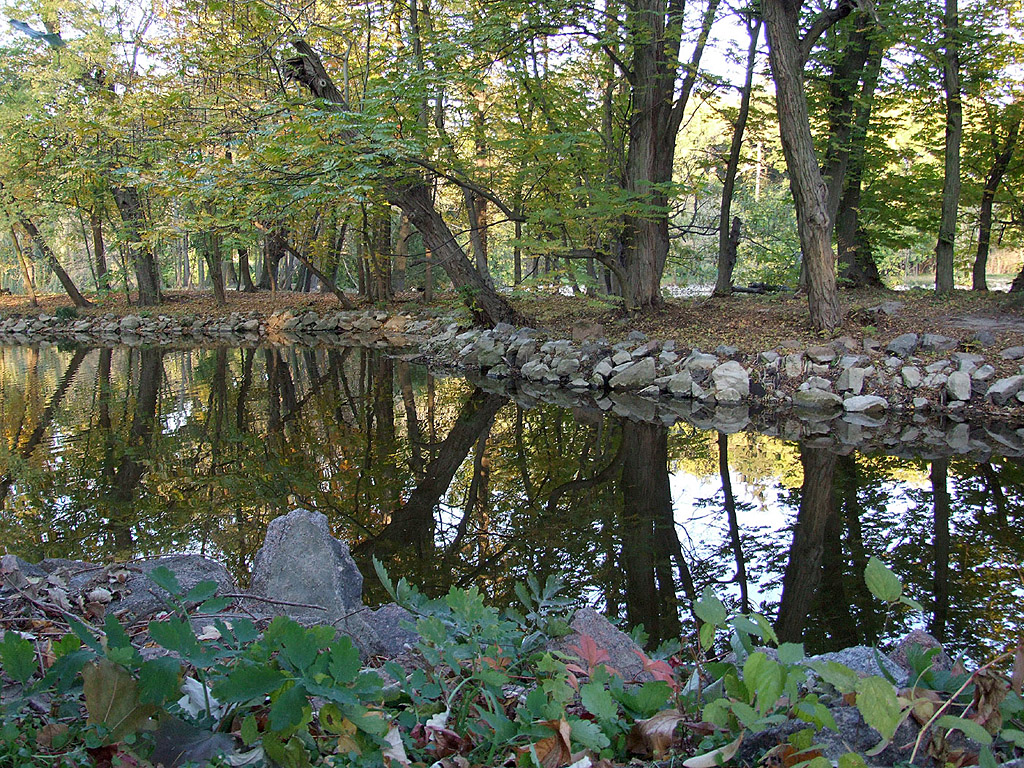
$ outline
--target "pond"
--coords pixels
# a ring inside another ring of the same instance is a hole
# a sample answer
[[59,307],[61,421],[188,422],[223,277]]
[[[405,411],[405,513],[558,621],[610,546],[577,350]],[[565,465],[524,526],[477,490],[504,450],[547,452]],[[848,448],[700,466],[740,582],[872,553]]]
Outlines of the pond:
[[[483,389],[460,377],[438,378],[379,349],[268,346],[255,348],[0,348],[0,549],[33,561],[50,556],[102,561],[193,551],[220,558],[243,584],[270,520],[299,505],[326,513],[336,536],[349,542],[364,574],[367,603],[388,599],[373,574],[372,557],[434,594],[454,585],[477,585],[497,603],[512,602],[516,581],[562,575],[569,595],[631,625],[643,624],[653,642],[692,627],[688,599],[709,585],[735,605],[766,613],[784,640],[804,640],[815,652],[872,642],[917,625],[978,659],[1016,639],[1022,620],[1022,461],[992,453],[914,458],[904,438],[899,451],[854,452],[824,437],[788,441],[767,430],[727,434],[681,422],[643,421],[592,408],[560,407]],[[864,587],[863,569],[872,555],[890,564],[925,610],[924,616],[887,614]]]

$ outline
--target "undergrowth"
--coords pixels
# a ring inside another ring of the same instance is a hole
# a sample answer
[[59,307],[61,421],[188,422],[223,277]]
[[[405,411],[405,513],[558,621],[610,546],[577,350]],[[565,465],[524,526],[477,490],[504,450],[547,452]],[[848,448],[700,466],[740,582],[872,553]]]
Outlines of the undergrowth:
[[[149,642],[138,648],[115,617],[93,627],[67,614],[68,634],[50,642],[8,629],[0,645],[0,661],[7,680],[1,714],[0,765],[12,768],[43,765],[163,766],[432,766],[440,768],[507,765],[552,768],[620,765],[636,757],[658,759],[677,754],[684,768],[705,768],[764,757],[740,753],[744,738],[794,720],[804,725],[772,749],[773,765],[823,767],[834,765],[814,742],[821,728],[837,729],[828,701],[853,704],[880,737],[873,756],[890,744],[907,719],[929,726],[907,750],[907,762],[928,756],[941,764],[994,766],[1023,746],[1020,690],[1024,659],[1018,650],[1014,673],[1007,679],[997,669],[1008,653],[972,673],[934,669],[934,651],[909,654],[915,672],[905,689],[880,676],[861,677],[843,665],[805,658],[802,645],[778,642],[770,623],[760,614],[731,613],[709,588],[693,608],[701,623],[692,648],[684,653],[679,643],[649,657],[637,651],[646,673],[643,681],[624,679],[592,637],[577,634],[568,654],[552,650],[551,639],[570,634],[567,602],[560,597],[558,580],[518,586],[519,611],[489,607],[478,589],[454,589],[432,600],[402,579],[396,585],[378,564],[379,578],[397,602],[412,613],[419,639],[406,657],[375,668],[365,665],[349,639],[324,626],[306,627],[279,616],[261,633],[250,619],[225,616],[230,601],[216,597],[212,581],[183,591],[172,572],[157,568],[150,577],[172,595],[166,614],[148,624]],[[874,559],[865,574],[869,589],[892,610],[921,608],[904,596],[898,577]],[[845,754],[838,761],[840,768],[864,766],[864,755]],[[958,730],[970,740],[950,738]]]

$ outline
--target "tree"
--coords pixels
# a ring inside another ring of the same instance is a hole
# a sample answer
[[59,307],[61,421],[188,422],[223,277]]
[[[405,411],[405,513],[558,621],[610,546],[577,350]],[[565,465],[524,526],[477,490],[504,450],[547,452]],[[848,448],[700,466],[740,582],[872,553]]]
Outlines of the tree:
[[961,183],[960,172],[960,149],[963,131],[963,120],[960,67],[960,32],[957,0],[945,0],[945,10],[943,18],[943,87],[945,92],[946,120],[944,156],[944,176],[938,240],[935,247],[936,265],[935,291],[940,294],[950,293],[954,286],[954,244]]
[[835,272],[835,258],[831,244],[832,228],[826,198],[826,186],[819,168],[810,126],[803,72],[809,53],[821,34],[853,10],[852,0],[839,0],[836,6],[814,16],[806,32],[801,37],[799,27],[802,0],[763,0],[762,8],[769,44],[769,58],[776,89],[776,99],[779,129],[795,204],[802,255],[806,266],[808,299],[811,324],[817,330],[832,330],[842,322]]

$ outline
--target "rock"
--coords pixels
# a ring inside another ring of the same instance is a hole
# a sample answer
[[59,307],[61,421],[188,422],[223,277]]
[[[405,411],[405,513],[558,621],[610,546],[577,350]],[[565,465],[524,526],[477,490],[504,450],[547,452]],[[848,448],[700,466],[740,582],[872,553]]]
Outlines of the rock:
[[605,664],[619,673],[624,680],[645,682],[653,679],[652,675],[644,670],[640,655],[644,652],[630,637],[615,627],[604,617],[590,607],[577,610],[570,623],[572,634],[551,641],[548,646],[549,650],[559,652],[578,657],[578,653],[571,646],[582,647],[582,636],[592,639],[598,650],[606,652],[609,656]]
[[[144,560],[130,565],[124,591],[115,592],[115,599],[108,605],[108,613],[125,611],[135,618],[145,617],[166,608],[168,604],[164,599],[167,593],[150,579],[148,573],[159,567],[165,567],[174,573],[182,590],[186,591],[203,581],[215,581],[218,586],[218,593],[233,593],[237,591],[233,579],[222,564],[199,555],[175,555]],[[96,579],[91,579],[82,586],[83,594],[96,585]]]
[[[331,536],[326,516],[319,512],[296,509],[275,519],[269,524],[264,544],[255,557],[250,593],[256,596],[295,603],[320,606],[326,610],[315,612],[320,622],[327,623],[362,606],[362,576],[351,556],[347,545]],[[270,604],[255,606],[263,612],[295,614],[309,614],[310,610]]]
[[886,348],[886,351],[901,358],[905,358],[911,355],[917,350],[920,344],[920,339],[916,333],[907,333],[901,335],[890,341]]
[[551,367],[554,374],[562,378],[571,376],[579,371],[580,367],[580,360],[570,357],[563,357],[554,359]]
[[915,409],[926,409],[930,407],[930,403],[927,398],[921,397],[916,397],[912,399],[912,404]]
[[876,654],[875,649],[868,646],[854,646],[835,652],[822,654],[808,658],[813,661],[834,662],[844,665],[861,677],[876,676],[886,677],[878,663],[881,662],[890,676],[897,681],[898,686],[905,684],[907,675],[898,665],[881,654]]
[[389,603],[373,611],[369,611],[359,614],[373,633],[375,640],[373,654],[393,658],[405,652],[408,646],[415,644],[420,638],[419,634],[413,630],[401,625],[415,623],[415,618],[409,611],[394,603]]
[[921,349],[930,352],[937,352],[953,350],[959,345],[957,340],[943,335],[926,333],[921,338]]
[[831,346],[823,345],[809,347],[806,351],[806,355],[815,362],[821,364],[828,364],[834,361],[837,355],[836,350]]
[[647,336],[643,333],[637,330],[632,330],[627,334],[626,339],[628,341],[638,343],[642,343],[647,341]]
[[1015,346],[1004,349],[1000,353],[1000,357],[1007,360],[1021,360],[1024,356],[1024,346]]
[[715,355],[722,357],[730,357],[736,354],[738,350],[735,346],[720,344],[715,349]]
[[728,361],[716,367],[711,374],[716,396],[720,401],[728,403],[736,403],[749,395],[749,375],[745,368],[737,361]]
[[986,347],[994,345],[997,341],[995,336],[991,331],[985,330],[981,330],[973,334],[972,341],[982,347]]
[[967,401],[971,399],[972,390],[971,377],[966,373],[961,371],[957,371],[949,374],[945,387],[948,400],[961,401]]
[[612,366],[618,366],[632,361],[632,355],[624,350],[619,350],[612,356],[611,360]]
[[847,398],[843,401],[843,406],[846,411],[853,413],[858,413],[879,414],[887,410],[889,405],[886,399],[879,396],[871,395],[860,395]]
[[599,376],[606,381],[613,373],[613,367],[610,361],[607,358],[600,361],[594,368],[593,372],[595,376]]
[[119,326],[122,331],[134,331],[142,325],[142,320],[138,316],[132,315],[128,315],[120,320]]
[[676,397],[688,397],[692,396],[693,380],[692,376],[688,370],[684,370],[679,373],[667,377],[665,388],[669,393]]
[[800,389],[819,389],[827,391],[831,391],[832,387],[832,383],[827,379],[820,376],[812,376],[800,385]]
[[905,385],[909,388],[914,389],[920,386],[922,382],[922,372],[915,366],[906,366],[901,369],[901,377]]
[[686,360],[684,364],[687,369],[692,373],[699,370],[710,371],[719,365],[719,360],[715,355],[705,354],[695,350]]
[[1024,375],[1018,375],[1000,379],[993,383],[989,388],[985,396],[995,404],[1001,406],[1007,404],[1024,386]]
[[647,357],[629,365],[610,379],[608,383],[612,389],[625,389],[642,388],[651,384],[656,376],[656,365],[653,358]]
[[837,380],[837,390],[845,392],[849,392],[855,395],[859,395],[862,391],[866,373],[866,369],[857,367],[851,367],[843,370]]
[[904,306],[903,302],[895,301],[887,301],[867,310],[870,312],[883,314],[888,316],[892,316],[898,313]]
[[784,371],[788,378],[796,378],[802,375],[804,370],[803,357],[802,353],[793,353],[785,356],[784,361]]
[[535,359],[528,362],[521,367],[521,375],[525,378],[532,381],[542,381],[553,375],[548,365],[539,359]]
[[996,371],[992,365],[988,364],[984,364],[971,373],[971,378],[976,381],[987,381],[995,375]]
[[796,392],[793,396],[793,404],[798,407],[812,410],[825,411],[837,409],[842,407],[843,401],[838,395],[824,390],[811,388],[806,390]]

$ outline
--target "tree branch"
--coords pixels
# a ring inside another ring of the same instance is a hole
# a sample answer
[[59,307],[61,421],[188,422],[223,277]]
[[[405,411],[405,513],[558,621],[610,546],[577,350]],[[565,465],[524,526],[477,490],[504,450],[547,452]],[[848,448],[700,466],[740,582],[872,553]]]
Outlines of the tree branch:
[[514,212],[493,192],[465,178],[465,174],[460,171],[454,171],[446,172],[424,159],[415,157],[408,157],[410,162],[423,168],[440,177],[450,181],[464,190],[468,190],[486,199],[492,203],[511,221],[525,222],[527,220],[522,215]]
[[810,26],[800,42],[800,49],[801,65],[805,64],[813,47],[822,34],[835,24],[850,14],[856,7],[856,0],[838,0],[836,7],[819,13],[812,21]]

